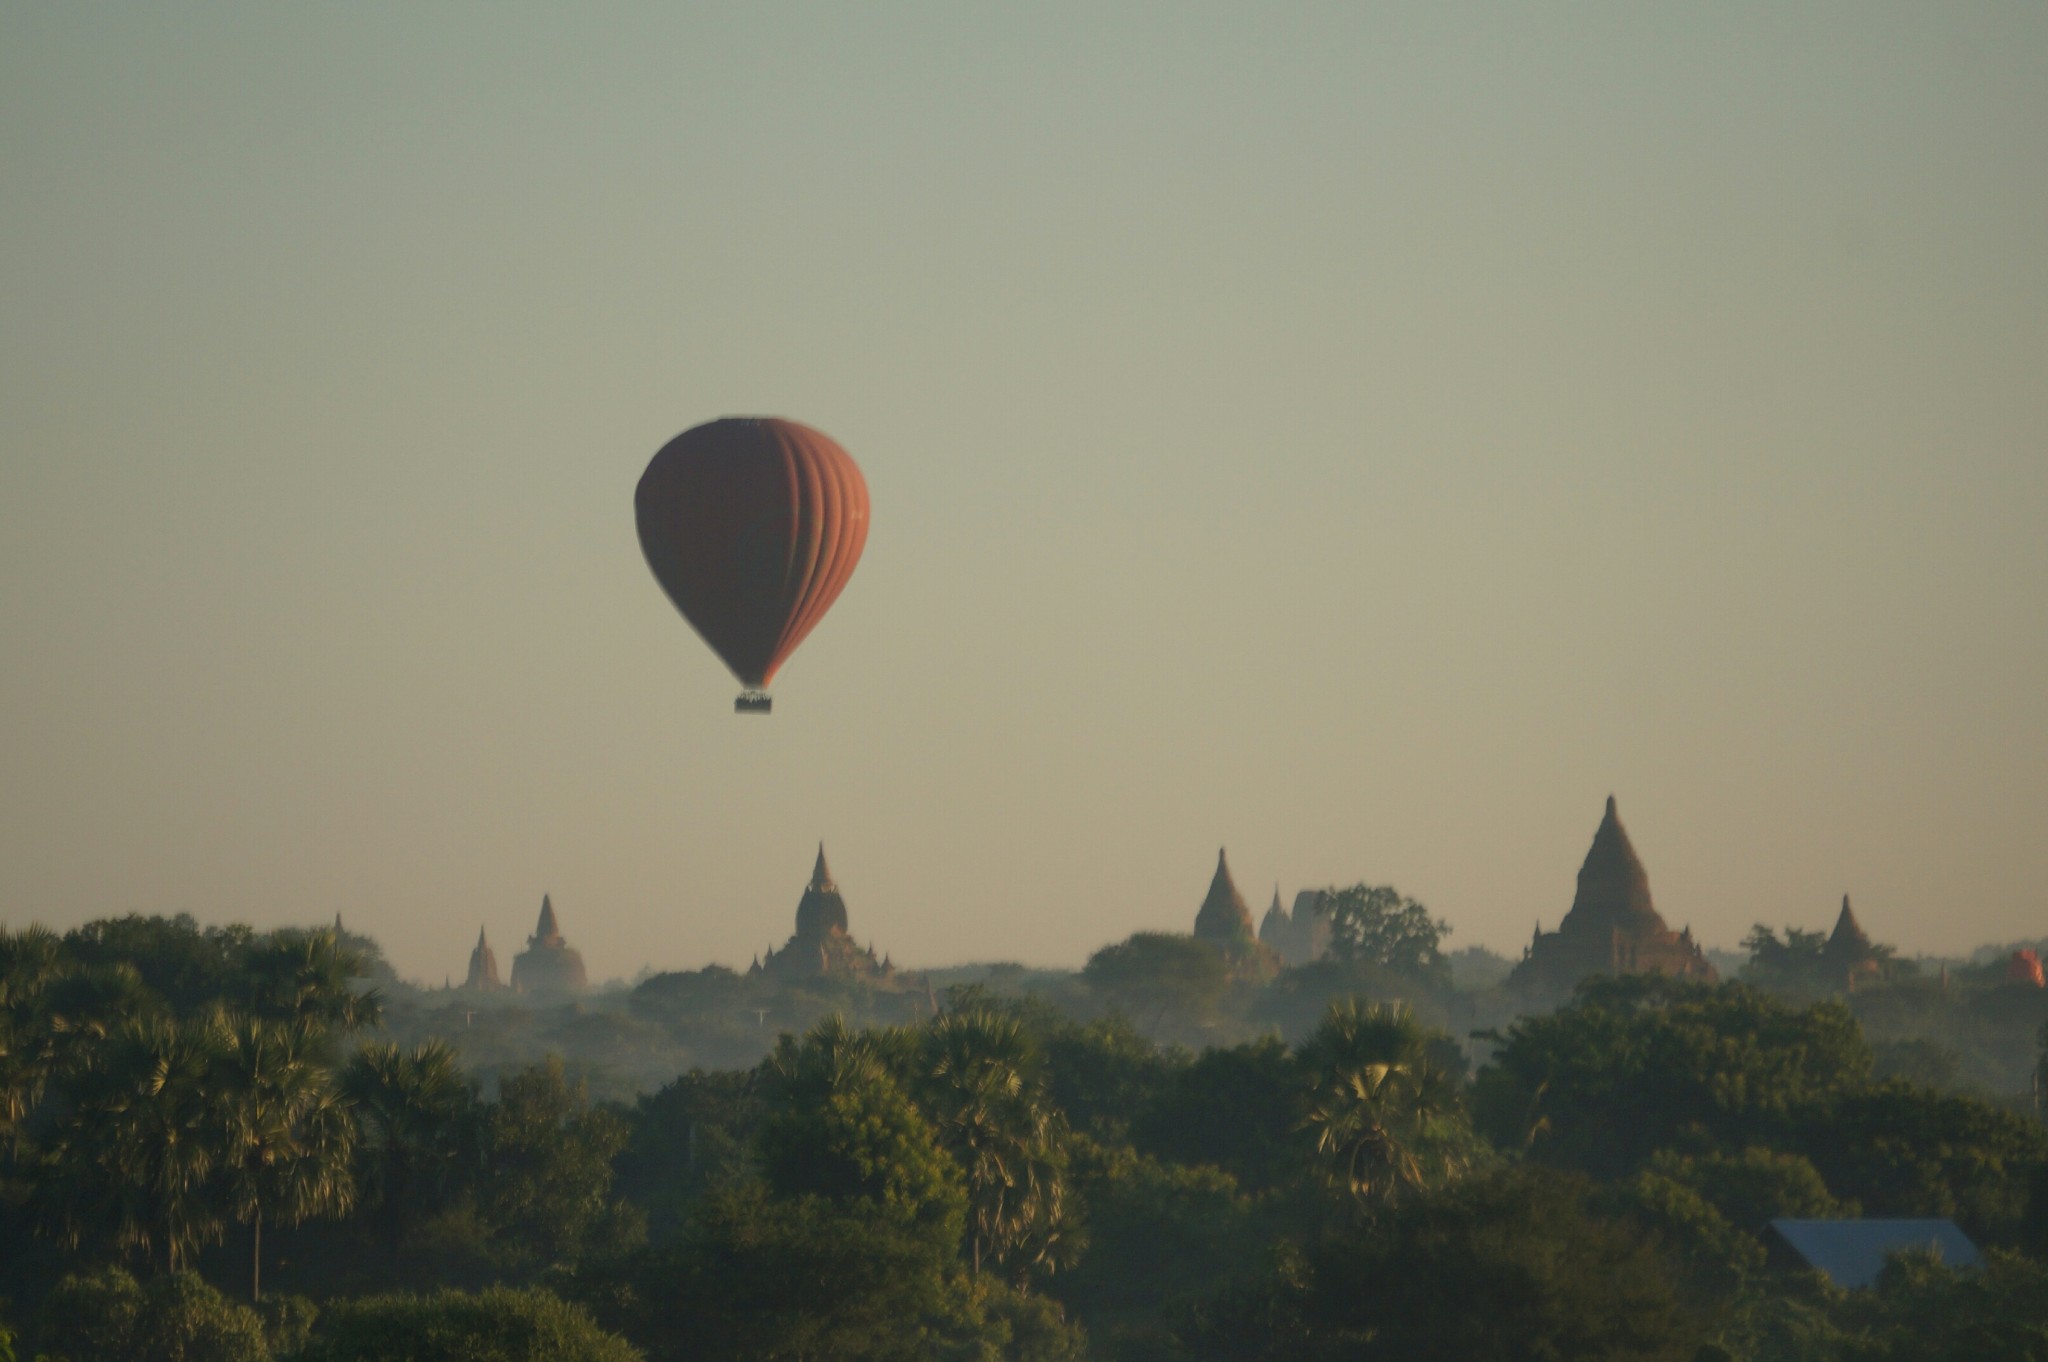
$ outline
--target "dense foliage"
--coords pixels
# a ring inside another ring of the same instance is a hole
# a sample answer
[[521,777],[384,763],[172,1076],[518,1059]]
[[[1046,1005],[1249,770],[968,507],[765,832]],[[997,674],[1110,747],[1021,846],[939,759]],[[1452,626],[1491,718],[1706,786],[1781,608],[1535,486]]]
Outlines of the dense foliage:
[[[793,1027],[747,1063],[685,1072],[630,1103],[593,1100],[586,1069],[549,1056],[479,1068],[463,1024],[429,1036],[384,1025],[404,992],[354,940],[332,932],[255,933],[140,917],[69,933],[0,931],[0,1261],[0,1356],[335,1362],[351,1359],[1046,1359],[1590,1358],[1766,1361],[2041,1357],[2047,1322],[2048,1130],[2026,1105],[1927,1086],[1886,1067],[1858,1021],[1870,999],[1639,977],[1590,980],[1557,1012],[1513,1018],[1474,1049],[1441,1024],[1485,1003],[1450,991],[1439,930],[1413,902],[1362,886],[1337,919],[1342,952],[1276,976],[1188,937],[1138,936],[1034,990],[999,972],[918,998],[881,994]],[[1976,1272],[1902,1258],[1874,1290],[1843,1293],[1784,1265],[1773,1218],[1953,1216],[1990,1254]],[[709,972],[651,980],[635,1026],[723,1008],[760,984]],[[1957,1003],[2025,1021],[2030,1072],[2048,1041],[2026,998],[1985,1004],[1960,988]]]

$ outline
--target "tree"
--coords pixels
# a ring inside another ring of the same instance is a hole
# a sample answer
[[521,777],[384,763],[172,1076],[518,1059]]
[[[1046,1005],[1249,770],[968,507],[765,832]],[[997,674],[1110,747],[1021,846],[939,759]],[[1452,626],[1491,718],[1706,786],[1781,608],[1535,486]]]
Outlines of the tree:
[[569,1266],[600,1249],[613,1252],[632,1248],[645,1233],[635,1211],[611,1198],[612,1160],[626,1144],[628,1125],[616,1111],[590,1106],[584,1086],[570,1082],[560,1058],[552,1057],[501,1080],[499,1100],[483,1111],[480,1210],[495,1229],[505,1263],[517,1267]]
[[259,1316],[247,1307],[231,1301],[191,1272],[177,1272],[140,1283],[123,1270],[111,1267],[92,1274],[64,1278],[46,1301],[39,1341],[45,1353],[68,1362],[270,1362],[271,1354]]
[[1044,1039],[1050,1098],[1074,1127],[1108,1143],[1122,1143],[1132,1127],[1152,1105],[1183,1061],[1179,1054],[1162,1052],[1145,1038],[1127,1016],[1115,1013],[1082,1026],[1066,1022],[1049,1030]]
[[1472,1096],[1480,1125],[1496,1142],[1551,1162],[1617,1178],[1629,1174],[1658,1150],[1685,1141],[1695,1147],[1785,1146],[1800,1113],[1812,1103],[1863,1084],[1872,1059],[1854,1018],[1836,1001],[1796,1009],[1748,985],[1691,983],[1654,975],[1598,976],[1581,983],[1573,1003],[1547,1016],[1521,1018],[1500,1038],[1493,1059],[1476,1077]]
[[959,1307],[962,1288],[956,1281],[959,1219],[931,1224],[865,1196],[778,1195],[759,1182],[712,1192],[696,1203],[682,1241],[643,1259],[631,1295],[634,1330],[661,1358],[705,1362],[762,1358],[814,1359],[853,1362],[924,1358]]
[[215,1092],[222,1105],[220,1174],[229,1214],[251,1228],[251,1299],[261,1301],[262,1232],[266,1216],[275,1224],[292,1226],[312,1217],[344,1214],[353,1206],[355,1189],[351,1166],[354,1126],[326,1071],[313,1057],[321,1042],[320,1033],[305,1020],[280,1023],[245,1017],[224,1017],[218,1022],[222,1036],[215,1072]]
[[781,1196],[867,1201],[876,1211],[920,1225],[947,1227],[941,1236],[958,1245],[965,1199],[962,1177],[953,1161],[939,1149],[933,1130],[874,1051],[872,1033],[853,1035],[834,1017],[798,1041],[786,1035],[760,1071],[765,1114],[756,1142],[760,1165],[769,1186]]
[[476,1362],[640,1362],[643,1355],[626,1340],[599,1327],[582,1307],[566,1302],[537,1287],[518,1289],[500,1286],[471,1294],[445,1289],[422,1295],[397,1294],[366,1297],[331,1305],[301,1357],[302,1362]]
[[243,972],[243,955],[255,938],[247,926],[210,927],[202,930],[188,913],[169,918],[133,914],[90,922],[64,935],[64,946],[71,958],[86,966],[124,965],[138,971],[142,981],[176,1016],[195,1016],[216,1002],[230,997]]
[[1404,1006],[1360,1005],[1351,1000],[1333,1005],[1322,1024],[1296,1056],[1307,1085],[1306,1114],[1301,1122],[1331,1183],[1365,1208],[1391,1202],[1403,1192],[1438,1185],[1462,1171],[1473,1157],[1453,1074],[1432,1050],[1429,1038]]
[[424,1042],[407,1052],[386,1041],[359,1048],[339,1077],[338,1087],[359,1121],[359,1180],[376,1215],[388,1253],[396,1256],[404,1245],[410,1228],[443,1209],[480,1160],[475,1090],[449,1045],[436,1040]]
[[1685,1308],[1663,1258],[1627,1227],[1590,1211],[1591,1185],[1575,1177],[1530,1169],[1471,1179],[1439,1195],[1414,1198],[1396,1210],[1382,1233],[1336,1237],[1311,1250],[1298,1310],[1308,1346],[1292,1356],[1481,1362],[1558,1358],[1678,1362],[1692,1357],[1702,1329]]
[[42,1098],[54,1066],[55,1052],[46,1009],[50,987],[63,969],[60,941],[53,932],[33,925],[16,933],[0,925],[0,1148],[10,1155],[18,1152],[24,1122]]
[[1341,960],[1370,962],[1439,988],[1448,988],[1451,982],[1448,962],[1442,951],[1442,942],[1451,930],[1447,922],[1432,918],[1424,905],[1389,886],[1358,885],[1324,890],[1322,902],[1331,924],[1331,953]]
[[[1782,941],[1777,932],[1765,924],[1757,923],[1740,944],[1749,956],[1742,972],[1745,981],[1768,987],[1812,987],[1823,973],[1822,955],[1828,939],[1827,933],[1787,927]],[[1828,982],[1837,985],[1842,981],[1835,979]]]
[[1041,1058],[1017,1019],[984,1009],[946,1013],[924,1028],[916,1094],[924,1114],[934,1123],[940,1145],[954,1158],[964,1178],[967,1201],[967,1250],[971,1268],[978,1275],[986,1258],[1020,1276],[1032,1271],[1053,1271],[1071,1264],[1079,1245],[1077,1218],[1067,1192],[1064,1118],[1046,1099]]
[[245,1012],[267,1020],[309,1022],[331,1031],[345,1032],[376,1024],[382,1014],[382,998],[375,989],[358,991],[351,981],[367,976],[370,965],[364,956],[343,946],[332,929],[279,931],[246,946],[233,989],[226,994]]
[[1284,1181],[1298,1166],[1298,1133],[1303,1113],[1301,1072],[1287,1046],[1276,1037],[1236,1046],[1211,1048],[1171,1073],[1144,1112],[1133,1133],[1133,1142],[1143,1151],[1170,1162],[1221,1167],[1249,1191],[1264,1191]]
[[1111,1005],[1124,1011],[1148,1034],[1156,1038],[1167,1023],[1177,1032],[1196,1032],[1211,1022],[1229,983],[1229,963],[1224,954],[1206,942],[1191,937],[1158,933],[1138,933],[1124,941],[1100,949],[1087,962],[1081,975],[1089,988]]
[[1045,1288],[1064,1302],[1100,1338],[1141,1326],[1179,1303],[1213,1291],[1244,1270],[1255,1257],[1260,1237],[1257,1207],[1230,1175],[1214,1167],[1191,1167],[1165,1163],[1125,1147],[1101,1146],[1084,1138],[1076,1141],[1072,1175],[1089,1209],[1089,1250],[1072,1270],[1051,1279]]
[[648,1213],[650,1237],[668,1243],[680,1234],[691,1203],[716,1185],[733,1181],[749,1163],[753,1136],[761,1114],[752,1072],[691,1070],[654,1093],[638,1099],[628,1143],[616,1163],[620,1193]]
[[1976,1270],[1955,1271],[1924,1255],[1906,1255],[1889,1263],[1874,1290],[1851,1293],[1837,1312],[1852,1342],[1842,1353],[1856,1362],[2034,1362],[2048,1352],[2048,1264],[1993,1249]]
[[220,1058],[219,1033],[210,1025],[143,1017],[116,1026],[74,1085],[74,1108],[45,1153],[44,1176],[37,1189],[45,1223],[68,1248],[104,1229],[117,1247],[153,1258],[161,1252],[165,1266],[175,1274],[199,1247],[220,1238],[221,1222],[213,1182],[219,1167],[218,1110],[213,1087]]
[[2004,1239],[2019,1230],[2035,1171],[2048,1163],[2048,1129],[2020,1115],[1971,1098],[1940,1094],[1896,1082],[1836,1094],[1804,1110],[1796,1142],[1837,1195],[1856,1198],[1868,1215],[1955,1217],[1972,1235]]
[[758,1072],[763,1115],[756,1138],[760,1180],[709,1192],[692,1206],[688,1228],[677,1245],[642,1258],[632,1295],[643,1338],[676,1341],[675,1358],[911,1359],[931,1356],[939,1341],[971,1326],[973,1292],[957,1265],[967,1207],[963,1176],[882,1056],[889,1053],[914,1069],[914,1056],[901,1033],[853,1033],[833,1017],[799,1039],[785,1035]]

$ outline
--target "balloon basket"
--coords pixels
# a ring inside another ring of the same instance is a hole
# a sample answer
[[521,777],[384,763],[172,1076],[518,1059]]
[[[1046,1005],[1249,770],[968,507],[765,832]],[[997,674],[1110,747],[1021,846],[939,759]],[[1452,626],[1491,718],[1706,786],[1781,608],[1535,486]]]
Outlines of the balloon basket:
[[749,690],[740,694],[735,701],[735,712],[743,714],[752,713],[768,714],[772,709],[772,697],[765,692]]

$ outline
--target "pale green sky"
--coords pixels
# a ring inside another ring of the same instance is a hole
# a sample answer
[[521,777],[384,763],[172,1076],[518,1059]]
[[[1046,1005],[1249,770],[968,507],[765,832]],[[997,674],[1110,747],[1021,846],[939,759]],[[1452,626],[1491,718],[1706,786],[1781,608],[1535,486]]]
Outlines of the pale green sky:
[[[1392,881],[1454,923],[1453,943],[1512,948],[1562,914],[1606,793],[1616,793],[1667,919],[1729,946],[1757,919],[1824,929],[1846,890],[1874,935],[1916,951],[2048,933],[2048,5],[1103,5],[0,6],[0,920],[64,925],[134,908],[269,925],[345,914],[415,976],[459,974],[480,921],[506,955],[549,890],[597,976],[747,959],[783,937],[821,836],[863,937],[910,963],[1002,958],[1073,964],[1111,938],[1190,923],[1223,842],[1249,899],[1327,882]],[[734,683],[670,608],[641,563],[629,501],[643,464],[677,430],[732,413],[781,413],[831,432],[864,467],[875,506],[867,556],[839,605],[781,675],[770,720],[734,716]]]

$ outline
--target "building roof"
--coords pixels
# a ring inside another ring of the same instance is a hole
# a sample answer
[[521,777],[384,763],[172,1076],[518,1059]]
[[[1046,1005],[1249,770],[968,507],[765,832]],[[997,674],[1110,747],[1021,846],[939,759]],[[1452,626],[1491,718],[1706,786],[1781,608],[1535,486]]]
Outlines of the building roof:
[[1225,851],[1220,848],[1217,868],[1210,887],[1195,920],[1194,935],[1205,940],[1227,943],[1241,942],[1254,939],[1253,925],[1247,905],[1232,879]]
[[1669,930],[1653,904],[1646,873],[1619,819],[1615,798],[1609,795],[1603,818],[1580,870],[1573,904],[1558,928],[1561,934],[1572,936],[1583,934],[1603,937],[1616,930],[1629,934]]
[[1951,1219],[1857,1219],[1849,1220],[1773,1219],[1769,1227],[1808,1265],[1821,1271],[1839,1288],[1858,1289],[1873,1286],[1891,1254],[1915,1250],[1930,1251],[1949,1268],[1963,1268],[1977,1263],[1978,1250]]

